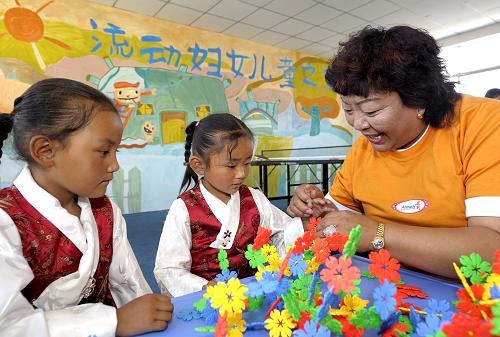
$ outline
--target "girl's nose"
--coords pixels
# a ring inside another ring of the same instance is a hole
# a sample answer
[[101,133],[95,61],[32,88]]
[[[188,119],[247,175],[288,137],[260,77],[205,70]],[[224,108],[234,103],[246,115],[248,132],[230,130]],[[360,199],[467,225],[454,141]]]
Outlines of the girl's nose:
[[116,151],[111,157],[111,161],[108,166],[108,171],[109,173],[113,173],[119,170],[119,164],[117,160],[116,153]]

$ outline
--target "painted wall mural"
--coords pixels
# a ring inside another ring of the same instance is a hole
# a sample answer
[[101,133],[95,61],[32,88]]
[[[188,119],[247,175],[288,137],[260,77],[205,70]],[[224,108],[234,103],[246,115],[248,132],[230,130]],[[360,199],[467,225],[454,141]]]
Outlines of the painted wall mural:
[[[11,112],[14,98],[21,94],[30,84],[44,78],[65,77],[80,81],[96,87],[111,99],[119,112],[124,128],[124,132],[118,159],[121,167],[109,188],[108,193],[126,213],[163,209],[167,208],[176,197],[184,171],[183,160],[185,126],[212,113],[231,113],[244,121],[256,135],[256,153],[266,149],[284,149],[332,145],[349,145],[352,141],[352,133],[341,113],[337,96],[325,85],[324,76],[327,66],[326,60],[253,42],[160,20],[77,0],[0,0],[0,87],[3,92],[0,98],[0,109]],[[16,158],[8,139],[0,167],[0,186],[10,185],[23,165]],[[278,168],[271,177],[270,195],[284,193],[283,173]],[[254,168],[248,184],[256,187],[258,176]]]

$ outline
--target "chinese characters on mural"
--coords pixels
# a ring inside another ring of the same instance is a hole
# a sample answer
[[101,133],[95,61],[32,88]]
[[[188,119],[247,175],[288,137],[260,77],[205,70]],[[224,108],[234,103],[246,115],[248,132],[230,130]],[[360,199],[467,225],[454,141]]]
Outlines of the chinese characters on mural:
[[[262,55],[247,55],[241,54],[233,49],[229,52],[223,52],[220,47],[212,48],[204,48],[196,42],[187,50],[192,63],[190,71],[201,71],[204,64],[208,67],[207,75],[219,78],[223,77],[221,71],[224,58],[228,61],[234,78],[246,76],[242,71],[245,64],[251,63],[251,71],[248,77],[249,81],[256,79],[264,81],[273,81],[272,70],[266,68],[266,57]],[[130,59],[134,52],[148,56],[147,64],[163,63],[178,69],[183,53],[173,45],[165,44],[160,36],[152,35],[144,35],[140,37],[140,41],[152,45],[148,47],[141,47],[136,51],[126,36],[126,32],[119,26],[108,22],[102,32],[111,35],[111,44],[109,48],[109,56],[115,55]],[[280,84],[280,88],[295,88],[294,82],[296,67],[291,59],[280,59],[280,63],[277,67],[278,75],[273,78],[282,77],[284,83]],[[315,88],[318,84],[311,79],[317,70],[314,65],[307,64],[301,66],[304,76],[301,83]],[[94,43],[90,51],[94,53],[106,46],[96,36],[92,36]],[[93,30],[98,30],[99,26],[91,17],[90,24]]]

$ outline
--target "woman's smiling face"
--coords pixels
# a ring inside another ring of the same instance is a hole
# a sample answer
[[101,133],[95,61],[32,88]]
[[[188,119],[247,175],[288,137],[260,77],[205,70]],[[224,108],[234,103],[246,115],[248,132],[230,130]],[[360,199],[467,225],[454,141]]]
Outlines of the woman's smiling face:
[[417,117],[418,114],[421,109],[405,106],[397,92],[374,92],[369,94],[368,97],[354,96],[341,96],[342,104],[348,123],[363,134],[371,143],[374,149],[381,152],[392,151],[405,148],[413,144],[424,131],[426,127],[425,123]]

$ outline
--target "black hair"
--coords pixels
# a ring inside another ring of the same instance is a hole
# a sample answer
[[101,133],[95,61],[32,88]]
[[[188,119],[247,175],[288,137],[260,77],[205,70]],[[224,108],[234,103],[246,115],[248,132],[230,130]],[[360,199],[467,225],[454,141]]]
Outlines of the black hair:
[[485,95],[486,98],[492,98],[497,99],[495,98],[500,98],[500,89],[498,88],[492,88],[487,91]]
[[230,156],[232,151],[237,145],[239,139],[243,137],[247,137],[253,142],[254,138],[253,134],[246,124],[236,117],[228,113],[216,113],[208,116],[199,121],[195,121],[189,124],[186,129],[186,138],[184,158],[184,164],[187,168],[179,191],[187,190],[192,182],[198,185],[198,176],[189,165],[189,161],[191,154],[199,156],[203,159],[206,165],[210,165],[209,159],[212,154],[218,153],[226,147]]
[[68,79],[53,78],[40,81],[32,85],[19,97],[15,99],[13,112],[9,115],[5,114],[0,115],[0,139],[5,139],[12,130],[13,134],[14,147],[19,157],[29,163],[33,162],[29,148],[30,139],[36,135],[42,135],[60,142],[65,146],[65,140],[73,133],[89,124],[95,113],[106,110],[118,113],[111,101],[100,91],[80,82]]
[[461,97],[455,90],[455,83],[449,81],[443,60],[438,56],[440,49],[433,37],[425,31],[407,26],[397,26],[387,29],[367,26],[360,31],[351,35],[348,41],[340,43],[339,51],[331,62],[325,75],[326,81],[334,91],[342,95],[353,95],[366,97],[373,91],[389,92],[394,91],[398,93],[404,105],[409,107],[425,109],[423,121],[428,125],[437,128],[444,127],[450,124],[454,116],[454,104]]

